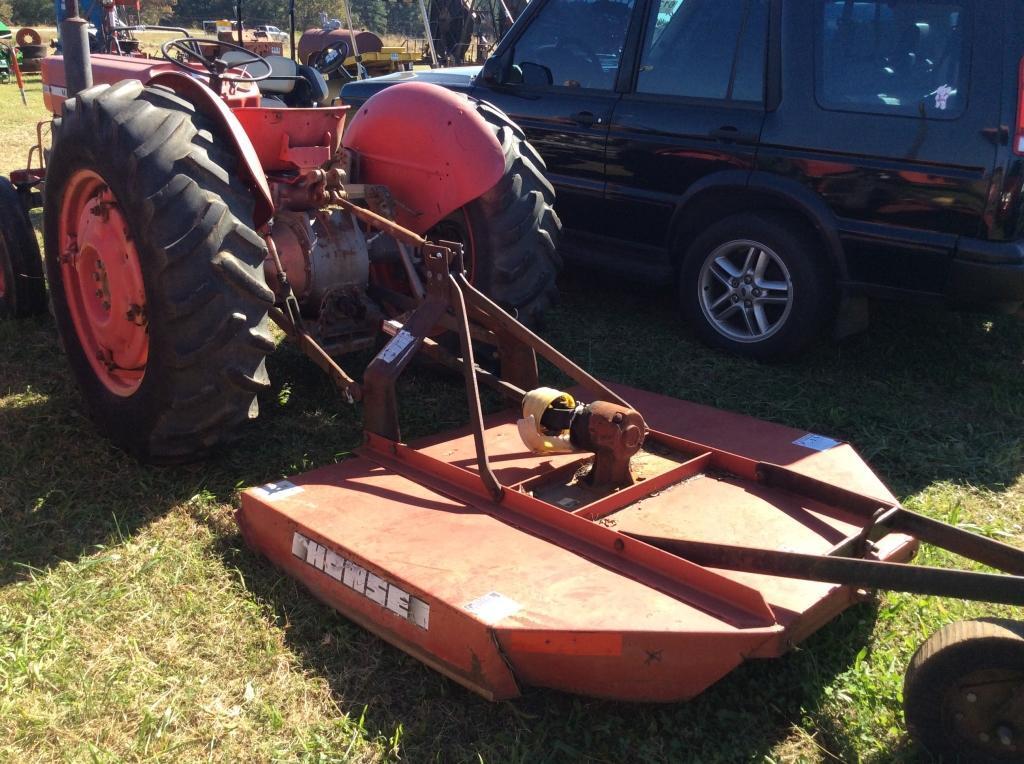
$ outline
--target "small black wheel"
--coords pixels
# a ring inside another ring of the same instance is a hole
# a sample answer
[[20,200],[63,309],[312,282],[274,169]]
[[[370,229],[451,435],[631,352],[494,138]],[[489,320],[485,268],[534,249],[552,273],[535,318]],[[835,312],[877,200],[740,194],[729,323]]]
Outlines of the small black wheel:
[[923,643],[912,659],[906,673],[903,694],[906,723],[912,736],[931,753],[948,762],[962,761],[977,764],[1016,762],[1024,761],[1024,623],[1004,619],[952,623],[939,630]]
[[794,356],[820,335],[835,315],[834,280],[826,257],[805,225],[790,216],[743,213],[725,218],[710,226],[694,240],[684,258],[680,273],[680,302],[684,317],[700,338],[708,344],[761,361],[780,360]]
[[7,178],[0,177],[0,319],[26,317],[46,312],[46,291],[42,271],[42,263],[34,230],[16,189]]

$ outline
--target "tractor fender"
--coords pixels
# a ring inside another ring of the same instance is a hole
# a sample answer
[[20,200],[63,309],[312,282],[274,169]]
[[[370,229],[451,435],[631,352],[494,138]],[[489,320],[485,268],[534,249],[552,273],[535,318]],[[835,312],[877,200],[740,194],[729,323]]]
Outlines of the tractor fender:
[[446,216],[493,188],[503,176],[505,168],[504,153],[493,129],[478,112],[474,100],[431,83],[400,83],[380,91],[368,99],[353,117],[345,134],[344,145],[358,155],[358,182],[385,185],[397,203],[395,215],[398,223],[422,235]]
[[157,74],[147,81],[146,85],[158,85],[171,89],[177,95],[193,104],[197,111],[223,128],[223,133],[234,144],[239,162],[238,172],[253,192],[255,201],[253,228],[258,230],[273,216],[274,206],[265,174],[252,143],[238,119],[221,98],[202,82],[181,72],[165,71]]

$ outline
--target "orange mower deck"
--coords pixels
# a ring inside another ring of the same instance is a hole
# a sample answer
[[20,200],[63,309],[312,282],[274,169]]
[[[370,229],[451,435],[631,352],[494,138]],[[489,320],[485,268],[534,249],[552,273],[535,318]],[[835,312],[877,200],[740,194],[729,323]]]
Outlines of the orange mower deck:
[[[700,566],[635,539],[638,534],[824,555],[861,535],[865,520],[840,507],[764,482],[756,470],[767,464],[891,504],[896,501],[848,444],[823,449],[796,443],[808,433],[632,389],[614,389],[643,413],[651,430],[643,451],[635,457],[636,484],[599,497],[573,482],[587,454],[536,455],[523,447],[511,412],[486,418],[485,440],[494,473],[509,490],[499,504],[481,489],[472,434],[467,428],[408,446],[370,434],[358,457],[243,493],[239,521],[246,541],[344,615],[479,694],[494,700],[517,696],[525,686],[543,686],[586,695],[637,701],[671,701],[691,698],[748,658],[780,656],[858,599],[855,587]],[[905,561],[913,555],[917,541],[892,532],[876,542],[878,560]]]

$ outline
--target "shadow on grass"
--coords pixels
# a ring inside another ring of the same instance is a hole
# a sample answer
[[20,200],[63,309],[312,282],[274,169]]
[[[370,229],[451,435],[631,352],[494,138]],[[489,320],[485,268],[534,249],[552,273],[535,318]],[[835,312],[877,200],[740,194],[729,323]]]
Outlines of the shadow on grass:
[[[112,543],[195,496],[224,505],[233,504],[239,488],[265,482],[345,458],[361,440],[361,412],[341,402],[328,379],[291,348],[282,349],[270,359],[269,370],[277,382],[273,394],[261,400],[262,417],[241,431],[240,438],[203,463],[163,468],[141,465],[118,450],[99,434],[85,412],[48,319],[0,323],[0,397],[0,579],[1,585],[62,560],[73,560],[101,545]],[[436,373],[419,372],[401,383],[404,391],[417,402],[408,407],[407,427],[412,436],[461,423],[464,409],[458,390]]]

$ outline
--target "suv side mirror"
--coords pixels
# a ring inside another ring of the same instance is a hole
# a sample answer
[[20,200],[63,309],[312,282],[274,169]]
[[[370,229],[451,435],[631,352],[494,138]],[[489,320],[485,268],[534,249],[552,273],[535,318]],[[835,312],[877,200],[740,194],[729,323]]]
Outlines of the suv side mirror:
[[489,86],[497,86],[501,84],[501,79],[503,64],[501,57],[490,56],[484,63],[479,75],[480,82],[484,85]]

